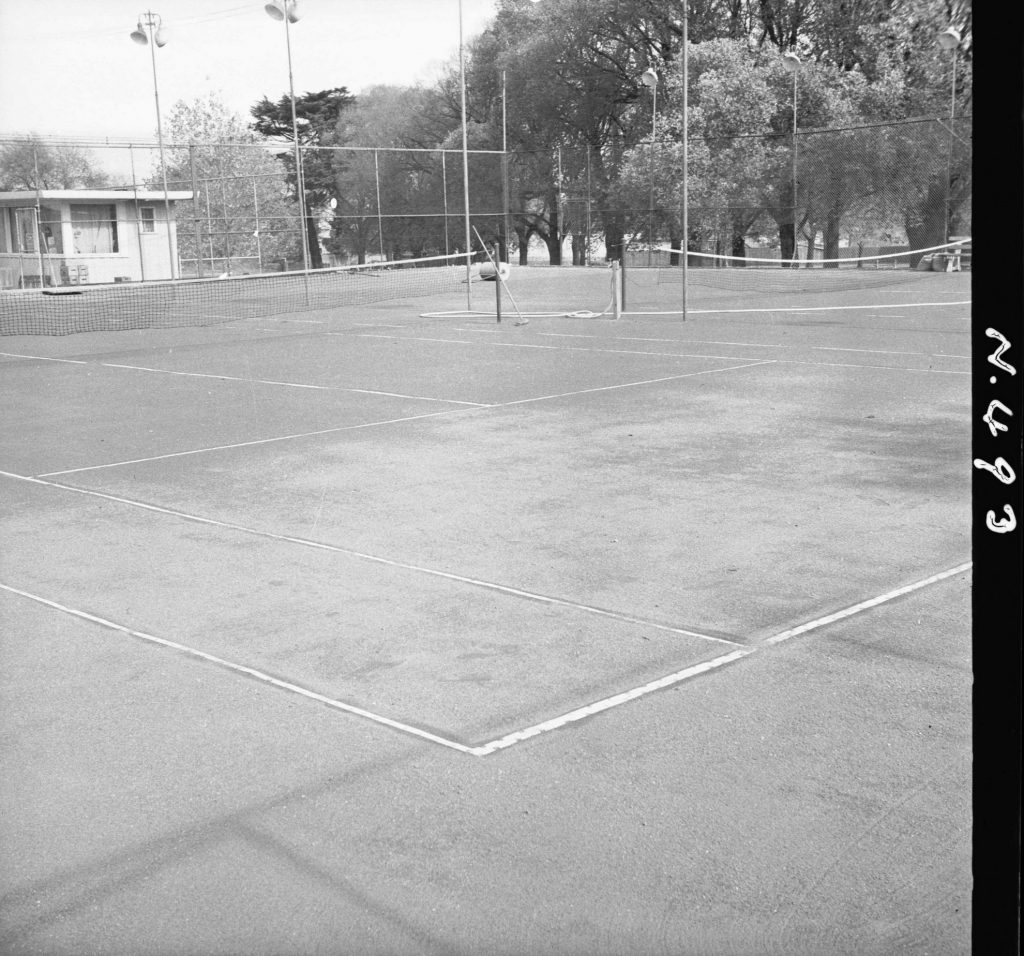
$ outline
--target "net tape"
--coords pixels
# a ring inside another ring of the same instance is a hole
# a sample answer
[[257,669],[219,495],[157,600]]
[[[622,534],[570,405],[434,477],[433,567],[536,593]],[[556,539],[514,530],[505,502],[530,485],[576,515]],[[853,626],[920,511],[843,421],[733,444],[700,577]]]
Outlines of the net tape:
[[[961,271],[971,243],[969,238],[924,249],[860,257],[801,260],[724,256],[695,252],[688,252],[686,276],[688,285],[728,291],[797,292],[839,292],[920,281],[937,272]],[[652,250],[651,267],[658,270],[658,281],[683,282],[682,250],[660,247]]]

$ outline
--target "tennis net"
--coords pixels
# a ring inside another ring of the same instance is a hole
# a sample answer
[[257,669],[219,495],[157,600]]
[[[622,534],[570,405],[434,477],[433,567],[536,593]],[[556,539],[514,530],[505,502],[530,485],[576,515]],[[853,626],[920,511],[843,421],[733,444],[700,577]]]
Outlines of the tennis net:
[[[697,252],[688,252],[686,276],[688,286],[730,292],[794,293],[799,292],[842,292],[929,280],[936,272],[959,272],[970,267],[970,239],[919,250],[892,252],[869,256],[843,258],[795,260],[771,258],[723,256]],[[682,250],[660,247],[653,250],[646,264],[642,252],[633,268],[648,266],[657,270],[657,282],[683,283]]]
[[0,335],[63,335],[82,332],[204,326],[289,313],[362,305],[457,291],[467,278],[465,253],[451,255],[373,263],[313,271],[108,285],[60,286],[35,290],[0,291]]

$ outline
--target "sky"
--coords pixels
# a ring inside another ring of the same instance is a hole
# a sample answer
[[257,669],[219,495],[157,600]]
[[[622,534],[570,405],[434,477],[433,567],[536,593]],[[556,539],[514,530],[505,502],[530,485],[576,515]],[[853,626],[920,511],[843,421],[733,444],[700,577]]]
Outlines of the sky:
[[[156,142],[156,116],[150,48],[134,44],[129,36],[143,12],[160,14],[169,41],[155,52],[161,112],[165,117],[177,100],[192,101],[211,92],[246,119],[250,106],[264,94],[275,100],[288,91],[288,59],[284,23],[272,20],[263,10],[264,0],[156,0],[148,6],[143,0],[0,0],[0,138],[33,132],[45,137],[65,137],[76,142]],[[301,20],[289,28],[295,93],[344,86],[354,93],[376,84],[430,84],[458,53],[460,0],[300,0]],[[481,31],[494,14],[494,0],[461,0],[464,38],[468,39]]]

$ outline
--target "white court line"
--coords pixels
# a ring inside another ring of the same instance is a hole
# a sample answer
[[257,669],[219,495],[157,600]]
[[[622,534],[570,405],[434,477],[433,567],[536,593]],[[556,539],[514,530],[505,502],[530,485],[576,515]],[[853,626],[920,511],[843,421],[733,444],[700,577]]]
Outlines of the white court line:
[[280,381],[245,378],[222,374],[190,372],[112,363],[94,363],[101,367],[149,372],[178,376],[211,379],[249,384],[256,384],[314,390],[346,392],[450,404],[485,407],[482,403],[443,399],[351,387],[309,384]]
[[[610,349],[549,345],[530,343],[495,341],[486,344],[494,347],[557,351],[574,351],[595,353],[637,355],[653,357],[709,359],[734,361],[746,359],[744,356],[726,355],[718,355],[703,353],[669,352],[659,352],[642,350]],[[403,336],[401,341],[417,341],[447,344],[458,344],[479,345],[478,341],[444,339],[435,337]],[[393,336],[358,333],[359,337],[394,339]]]
[[[614,354],[640,355],[653,357],[725,360],[739,360],[745,357],[719,355],[704,353],[660,352],[620,349],[610,349],[503,342],[493,342],[487,344],[497,347]],[[937,369],[906,368],[901,366],[879,366],[845,363],[803,362],[795,360],[777,359],[770,361],[782,364],[800,364],[818,367],[842,367],[866,369],[876,369],[900,372],[917,372],[939,374],[970,375],[968,371],[953,371]],[[402,340],[477,345],[476,341],[407,336]],[[564,396],[557,395],[500,404],[490,407],[497,407]],[[376,336],[361,333],[360,337],[394,338],[391,336]],[[604,389],[593,389],[564,394],[581,394],[586,391],[599,391]],[[730,368],[741,368],[749,366],[736,366]],[[712,371],[723,371],[731,369],[709,370]],[[897,354],[919,354],[917,353],[893,353]],[[770,364],[769,361],[756,364]],[[667,379],[657,379],[652,381],[662,381]],[[610,388],[629,386],[610,386]]]
[[[885,354],[966,358],[970,357],[940,353],[931,353],[916,351],[846,348],[840,347],[820,347],[800,345],[736,342],[728,341],[658,338],[623,336],[613,336],[610,341],[644,341],[683,344],[687,345],[702,344],[721,344],[734,346],[784,349],[798,349],[807,348],[815,350]],[[555,337],[564,337],[597,339],[608,341],[610,337],[578,334],[541,332],[540,335]]]
[[[971,305],[971,300],[957,300],[946,302],[909,303],[886,305],[857,305],[824,307],[812,308],[808,307],[792,308],[721,309],[687,310],[687,314],[746,314],[769,313],[791,313],[857,310],[885,309],[928,308],[940,306]],[[670,311],[625,312],[621,314],[638,316],[649,315],[682,315],[680,309]]]
[[387,420],[383,420],[306,432],[215,446],[210,446],[131,460],[126,460],[46,473],[36,476],[42,478],[150,462],[189,456],[198,454],[250,447],[353,430],[401,423],[469,411],[474,409],[458,408]]
[[75,364],[86,365],[90,362],[79,360],[72,360],[43,356],[28,355],[15,353],[0,352],[0,356],[26,359],[42,361],[46,361],[69,364]]
[[406,422],[481,409],[499,409],[510,406],[645,385],[684,378],[774,363],[769,359],[725,368],[711,369],[654,379],[586,389],[570,392],[484,405],[462,403],[471,407],[452,409],[401,418],[333,428],[315,431],[181,451],[131,460],[126,460],[45,473],[36,477],[45,478],[175,458],[304,438],[358,429]]
[[44,480],[40,477],[32,477],[1,471],[0,476],[109,501],[203,525],[356,558],[398,569],[411,571],[549,605],[562,607],[652,629],[736,647],[738,642],[679,627],[662,624],[619,612],[612,611],[556,597],[427,567],[416,565],[309,539],[267,531],[93,490]]
[[775,360],[764,360],[755,362],[722,368],[710,369],[653,379],[616,385],[598,387],[570,392],[510,401],[494,407],[500,408],[585,394],[652,384],[727,371],[776,364]]
[[973,563],[969,561],[958,566],[905,586],[885,593],[879,596],[859,603],[834,613],[782,632],[761,642],[762,646],[775,645],[796,636],[827,625],[887,602],[922,588],[962,573],[971,568]]
[[459,743],[429,732],[323,695],[287,681],[281,680],[256,669],[222,658],[196,648],[140,631],[81,610],[72,608],[0,582],[0,589],[78,618],[138,639],[171,649],[260,681],[285,691],[316,701],[334,709],[352,714],[463,753],[474,753],[474,749]]
[[967,562],[956,567],[818,619],[780,633],[754,646],[740,648],[716,658],[697,664],[642,685],[512,733],[471,749],[472,755],[485,756],[544,733],[552,731],[694,677],[756,653],[763,647],[777,644],[796,636],[841,620],[966,571],[972,566],[972,562]]
[[833,367],[859,369],[892,371],[913,373],[944,374],[970,376],[970,371],[949,370],[929,368],[917,368],[898,366],[879,366],[855,363],[812,362],[796,360],[776,359],[776,364],[795,364],[828,368]]
[[601,700],[471,749],[471,753],[476,756],[485,756],[541,734],[555,730],[690,678],[717,668],[754,653],[755,648],[742,648],[719,657],[684,669],[641,686]]
[[83,611],[79,611],[1,583],[0,588],[53,608],[132,636],[174,649],[265,682],[280,689],[292,692],[335,708],[469,755],[484,757],[532,738],[582,720],[756,653],[761,647],[775,645],[796,636],[841,620],[966,571],[972,567],[972,561],[958,566],[778,634],[754,647],[741,647],[719,657],[694,665],[639,686],[474,747],[470,747],[418,728],[327,697],[256,670],[174,642],[128,628]]

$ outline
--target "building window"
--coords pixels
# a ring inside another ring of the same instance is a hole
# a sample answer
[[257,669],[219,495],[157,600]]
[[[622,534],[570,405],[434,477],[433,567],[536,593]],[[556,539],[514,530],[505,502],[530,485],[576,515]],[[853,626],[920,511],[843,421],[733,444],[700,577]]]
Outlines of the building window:
[[43,252],[49,254],[63,254],[62,224],[59,209],[42,205],[39,210],[39,231],[42,242],[41,247]]
[[70,217],[74,239],[74,252],[78,254],[106,254],[118,252],[117,224],[114,205],[72,204],[70,208]]
[[140,215],[141,231],[144,233],[155,233],[155,211],[154,207],[145,206],[140,208]]
[[37,251],[36,210],[32,207],[11,209],[12,225],[12,234],[14,242],[15,251],[22,253],[33,253]]

